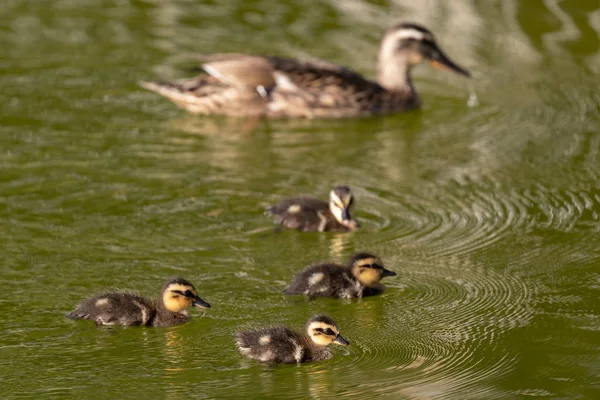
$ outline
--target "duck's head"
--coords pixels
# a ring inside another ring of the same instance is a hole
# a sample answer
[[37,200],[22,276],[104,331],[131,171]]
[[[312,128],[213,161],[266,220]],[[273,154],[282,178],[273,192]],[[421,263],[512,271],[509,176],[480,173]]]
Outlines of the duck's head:
[[172,278],[164,284],[162,291],[162,301],[165,308],[172,312],[181,312],[190,307],[210,308],[210,305],[199,297],[193,285],[187,280],[180,278]]
[[310,319],[307,324],[307,332],[312,341],[318,345],[327,346],[332,343],[347,346],[351,344],[340,335],[338,326],[331,317],[323,315],[319,315]]
[[434,67],[451,71],[467,77],[471,76],[470,72],[455,63],[443,53],[437,44],[433,34],[426,28],[419,24],[404,22],[389,29],[385,34],[381,44],[379,55],[379,78],[380,84],[388,89],[402,89],[405,85],[410,84],[408,73],[412,67],[423,62],[428,62]]
[[354,202],[354,198],[349,188],[345,186],[336,186],[330,193],[329,206],[330,210],[338,222],[352,230],[358,229],[359,225],[355,220],[353,220],[350,212],[353,207]]
[[395,276],[396,273],[385,268],[382,262],[377,256],[367,253],[355,253],[350,260],[349,265],[353,275],[360,283],[367,287],[370,287],[376,284],[383,278],[389,276]]

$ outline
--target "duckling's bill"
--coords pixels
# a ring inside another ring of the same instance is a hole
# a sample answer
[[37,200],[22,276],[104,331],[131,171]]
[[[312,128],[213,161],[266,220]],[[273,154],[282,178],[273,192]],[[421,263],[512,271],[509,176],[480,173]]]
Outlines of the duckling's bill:
[[397,274],[397,273],[393,271],[391,271],[387,269],[383,268],[382,274],[381,274],[383,279],[383,277],[396,276]]
[[350,346],[350,342],[349,342],[340,335],[338,334],[336,338],[334,339],[333,343],[340,345],[346,346]]
[[193,308],[194,307],[206,309],[211,308],[210,304],[199,297],[196,297],[195,301],[192,304]]

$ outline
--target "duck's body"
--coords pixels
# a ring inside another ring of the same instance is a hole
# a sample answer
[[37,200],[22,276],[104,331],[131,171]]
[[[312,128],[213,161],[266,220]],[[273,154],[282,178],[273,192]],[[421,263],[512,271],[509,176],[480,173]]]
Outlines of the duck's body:
[[305,295],[311,298],[320,297],[328,297],[349,299],[375,295],[382,293],[385,287],[378,282],[384,277],[397,274],[384,268],[380,260],[374,255],[367,253],[356,253],[350,260],[347,266],[328,263],[311,266],[295,276],[289,286],[285,289],[284,293],[290,295],[298,294]]
[[293,117],[316,118],[340,118],[390,114],[419,107],[420,99],[411,82],[410,69],[426,58],[457,72],[468,76],[468,72],[459,67],[447,58],[436,45],[432,33],[420,25],[405,23],[391,28],[383,38],[379,54],[378,81],[372,81],[347,68],[321,60],[303,61],[288,58],[268,57],[240,54],[219,54],[204,56],[204,69],[209,74],[171,82],[143,82],[142,86],[163,95],[190,112],[209,115],[250,116],[261,116],[274,118]]
[[146,326],[162,327],[178,325],[187,322],[189,318],[187,308],[191,306],[209,309],[210,305],[198,297],[192,284],[182,278],[174,278],[165,283],[162,292],[162,297],[160,301],[146,298],[131,292],[109,292],[97,295],[82,302],[71,312],[66,317],[73,319],[85,319],[94,321],[98,326],[105,325]]
[[[266,57],[263,59],[270,64],[274,72],[276,85],[267,98],[252,90],[244,90],[227,84],[211,75],[202,75],[189,79],[184,79],[172,82],[143,82],[142,86],[168,98],[181,107],[193,113],[209,115],[248,116],[261,116],[271,118],[339,118],[389,114],[420,107],[420,100],[418,94],[410,88],[394,91],[388,91],[376,82],[370,81],[350,70],[320,61],[301,61],[289,58]],[[236,53],[234,57],[242,56]],[[214,56],[227,56],[219,54]]]
[[339,335],[339,330],[333,320],[329,317],[321,315],[308,320],[307,329],[308,335],[303,335],[283,326],[266,328],[257,330],[237,332],[236,337],[236,343],[240,352],[250,358],[269,363],[299,363],[325,360],[331,358],[333,354],[325,347],[331,343],[346,345],[350,344]]
[[285,228],[303,231],[317,231],[322,232],[326,231],[343,232],[353,231],[359,227],[358,223],[351,218],[350,211],[354,202],[353,197],[348,187],[340,186],[333,189],[330,194],[330,202],[308,197],[299,197],[282,200],[279,204],[271,206],[267,209],[267,213],[274,217],[274,222]]

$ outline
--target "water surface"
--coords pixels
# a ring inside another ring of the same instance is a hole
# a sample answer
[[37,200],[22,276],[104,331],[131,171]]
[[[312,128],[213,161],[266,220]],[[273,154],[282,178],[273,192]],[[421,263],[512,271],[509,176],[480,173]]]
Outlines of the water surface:
[[[358,398],[364,396],[395,399],[598,398],[600,390],[600,135],[599,131],[600,13],[586,1],[504,2],[447,1],[230,1],[224,2],[65,0],[50,3],[13,0],[4,5],[0,22],[0,166],[0,227],[2,296],[0,302],[0,372],[3,396],[14,398],[182,398]],[[425,104],[422,110],[389,117],[342,121],[269,121],[250,128],[244,120],[194,117],[136,85],[138,80],[189,76],[189,56],[197,52],[240,51],[299,57],[321,57],[375,76],[375,59],[382,30],[400,20],[414,20],[432,28],[446,53],[472,71],[479,105],[468,107],[469,87],[463,78],[422,66],[415,73],[415,83]],[[178,274],[196,283],[201,296],[214,306],[206,312],[194,311],[191,323],[167,329],[95,328],[93,324],[63,318],[81,299],[108,288],[129,288],[156,296],[164,280]],[[237,329],[282,322],[298,328],[315,312],[333,315],[352,347],[334,349],[336,357],[323,363],[272,368],[241,358],[231,337]],[[280,294],[288,281],[307,264],[328,260],[343,262],[358,249],[376,252],[398,276],[388,279],[385,295],[356,301],[321,300],[309,302]],[[301,193],[325,197],[332,186],[342,183],[354,188],[362,230],[351,234],[273,233],[262,208],[280,198]]]

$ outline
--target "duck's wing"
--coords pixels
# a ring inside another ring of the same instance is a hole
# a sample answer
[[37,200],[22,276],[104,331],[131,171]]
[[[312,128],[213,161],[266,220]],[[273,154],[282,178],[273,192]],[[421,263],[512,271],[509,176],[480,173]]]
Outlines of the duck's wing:
[[296,84],[301,87],[310,87],[332,85],[350,85],[359,88],[371,88],[379,85],[365,78],[358,73],[346,67],[335,64],[321,59],[303,60],[279,57],[265,57],[273,66],[274,70],[287,76]]
[[239,54],[215,54],[203,56],[203,69],[205,73],[192,78],[169,82],[153,81],[139,83],[142,87],[161,94],[188,111],[201,114],[216,114],[236,116],[245,116],[264,115],[266,111],[267,97],[276,85],[274,72],[271,64],[265,58],[261,57]]
[[383,111],[382,106],[392,94],[386,90],[376,82],[366,79],[360,74],[347,68],[319,59],[306,61],[277,57],[267,57],[273,66],[277,80],[277,88],[274,92],[269,113],[275,116],[279,115],[298,116],[313,118],[317,117],[334,118],[375,114]]

